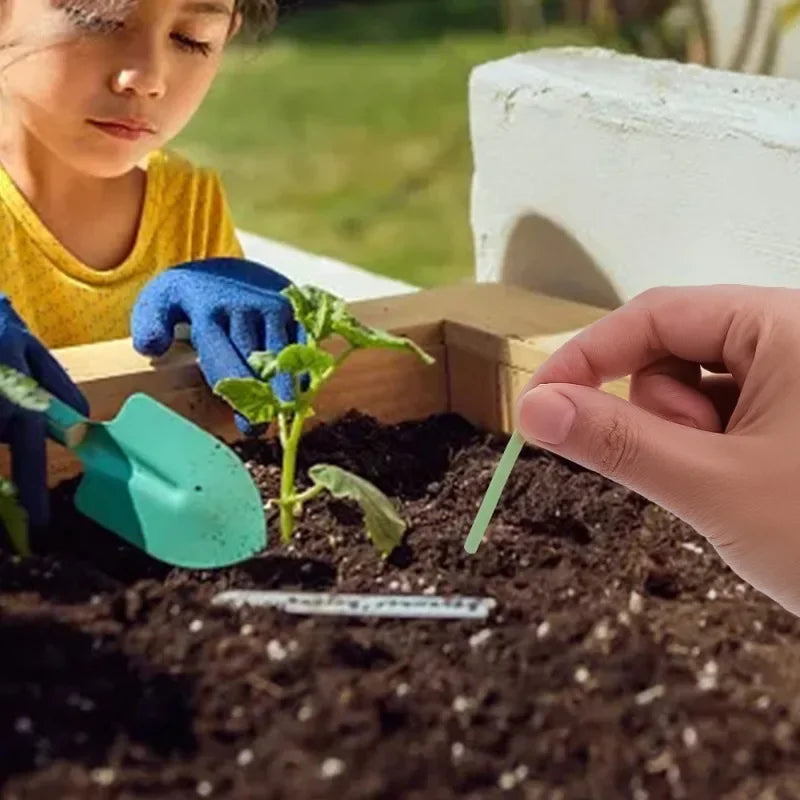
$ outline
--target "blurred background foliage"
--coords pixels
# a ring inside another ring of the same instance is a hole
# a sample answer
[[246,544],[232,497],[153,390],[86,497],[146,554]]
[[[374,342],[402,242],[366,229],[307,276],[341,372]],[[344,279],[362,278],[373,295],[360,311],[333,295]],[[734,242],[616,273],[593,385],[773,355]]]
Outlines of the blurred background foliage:
[[[522,51],[562,45],[600,46],[657,58],[695,61],[716,66],[708,17],[700,0],[339,0],[290,0],[282,3],[277,28],[265,36],[250,30],[227,54],[224,68],[204,107],[178,141],[179,150],[221,171],[240,228],[422,286],[458,281],[471,276],[473,256],[469,219],[469,187],[472,169],[467,98],[468,75],[475,65]],[[781,4],[774,28],[794,23],[800,1]],[[748,47],[748,21],[744,21],[740,51]],[[748,0],[751,10],[762,0]],[[768,57],[762,71],[771,70]]]

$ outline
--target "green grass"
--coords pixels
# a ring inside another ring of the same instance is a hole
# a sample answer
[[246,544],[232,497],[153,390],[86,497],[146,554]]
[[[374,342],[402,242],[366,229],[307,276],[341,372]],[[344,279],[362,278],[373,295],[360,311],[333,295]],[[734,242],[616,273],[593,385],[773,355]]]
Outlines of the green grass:
[[[177,147],[194,159],[217,168],[222,174],[239,227],[422,286],[458,281],[472,274],[473,252],[468,213],[472,160],[468,126],[467,83],[471,68],[482,62],[541,45],[592,43],[586,33],[553,31],[528,41],[510,41],[494,31],[476,32],[471,23],[454,31],[429,25],[420,35],[383,37],[367,30],[359,40],[353,29],[353,8],[340,13],[318,12],[297,18],[265,46],[232,48],[206,104],[177,142]],[[336,42],[337,24],[343,32],[344,45]],[[360,8],[367,24],[375,14]]]

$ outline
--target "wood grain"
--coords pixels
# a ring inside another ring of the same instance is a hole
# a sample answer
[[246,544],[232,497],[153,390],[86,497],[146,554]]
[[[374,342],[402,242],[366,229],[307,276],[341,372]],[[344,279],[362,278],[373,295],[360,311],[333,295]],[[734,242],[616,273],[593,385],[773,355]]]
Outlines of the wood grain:
[[[429,366],[411,354],[388,350],[360,351],[348,359],[319,396],[312,425],[330,421],[356,407],[388,424],[450,410],[461,414],[474,423],[490,430],[509,432],[513,423],[513,405],[524,383],[554,350],[576,331],[602,317],[607,311],[498,284],[466,284],[421,291],[413,294],[351,304],[350,311],[365,324],[411,338],[437,359]],[[232,442],[238,435],[230,409],[210,392],[196,363],[194,352],[186,344],[176,344],[164,358],[152,360],[136,353],[128,339],[54,351],[57,358],[88,397],[94,420],[110,420],[118,413],[126,398],[137,392],[146,393],[212,433]],[[80,465],[69,452],[57,445],[48,445],[50,485],[79,473]],[[617,381],[605,388],[627,397],[627,381]],[[10,474],[7,448],[0,451],[0,474]],[[335,340],[327,348],[333,353],[340,352],[343,344]]]

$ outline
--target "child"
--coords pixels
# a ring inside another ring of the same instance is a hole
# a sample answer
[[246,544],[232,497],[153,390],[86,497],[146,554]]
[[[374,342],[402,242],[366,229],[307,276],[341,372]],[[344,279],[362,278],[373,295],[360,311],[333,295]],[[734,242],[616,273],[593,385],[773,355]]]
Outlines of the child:
[[[248,16],[273,17],[276,0],[0,0],[0,296],[0,362],[34,375],[44,387],[83,412],[88,411],[83,398],[46,349],[130,336],[141,352],[158,355],[170,345],[175,322],[188,321],[204,373],[211,383],[227,375],[247,375],[246,357],[252,350],[279,348],[292,337],[291,312],[278,292],[288,284],[286,277],[244,261],[218,175],[166,151],[165,146],[185,127],[204,99],[218,71],[224,50]],[[0,440],[11,443],[15,481],[33,522],[46,520],[44,481],[44,422],[38,417],[5,407],[0,409]]]

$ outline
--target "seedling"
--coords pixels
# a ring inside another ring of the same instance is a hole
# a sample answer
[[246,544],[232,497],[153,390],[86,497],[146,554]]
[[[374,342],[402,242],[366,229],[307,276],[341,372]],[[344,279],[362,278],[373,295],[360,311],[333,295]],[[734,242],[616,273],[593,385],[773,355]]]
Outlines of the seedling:
[[[29,522],[27,513],[19,502],[17,488],[12,482],[0,476],[0,522],[4,526],[13,547],[18,554],[25,556],[30,555],[29,534]],[[49,397],[39,386],[35,380],[5,365],[0,364],[0,397],[23,409],[36,412],[45,412],[49,405]]]
[[[294,309],[295,318],[305,329],[306,343],[289,345],[278,353],[253,352],[247,360],[256,377],[224,379],[216,384],[215,392],[255,426],[276,422],[282,450],[282,471],[279,497],[268,502],[279,507],[281,537],[284,544],[291,539],[296,519],[302,512],[304,504],[326,490],[335,497],[355,500],[363,512],[366,531],[376,547],[385,555],[389,553],[400,543],[407,526],[390,500],[376,487],[362,478],[337,466],[326,464],[313,465],[308,473],[313,486],[299,493],[296,489],[296,466],[298,449],[306,421],[315,414],[313,405],[321,389],[341,366],[356,350],[372,348],[403,350],[416,355],[428,365],[435,360],[409,339],[365,326],[347,311],[343,300],[316,287],[299,287],[292,285],[282,291]],[[279,374],[290,375],[293,387],[293,399],[289,402],[278,399],[270,383]],[[321,343],[336,335],[346,342],[346,348],[336,358],[321,347]]]

